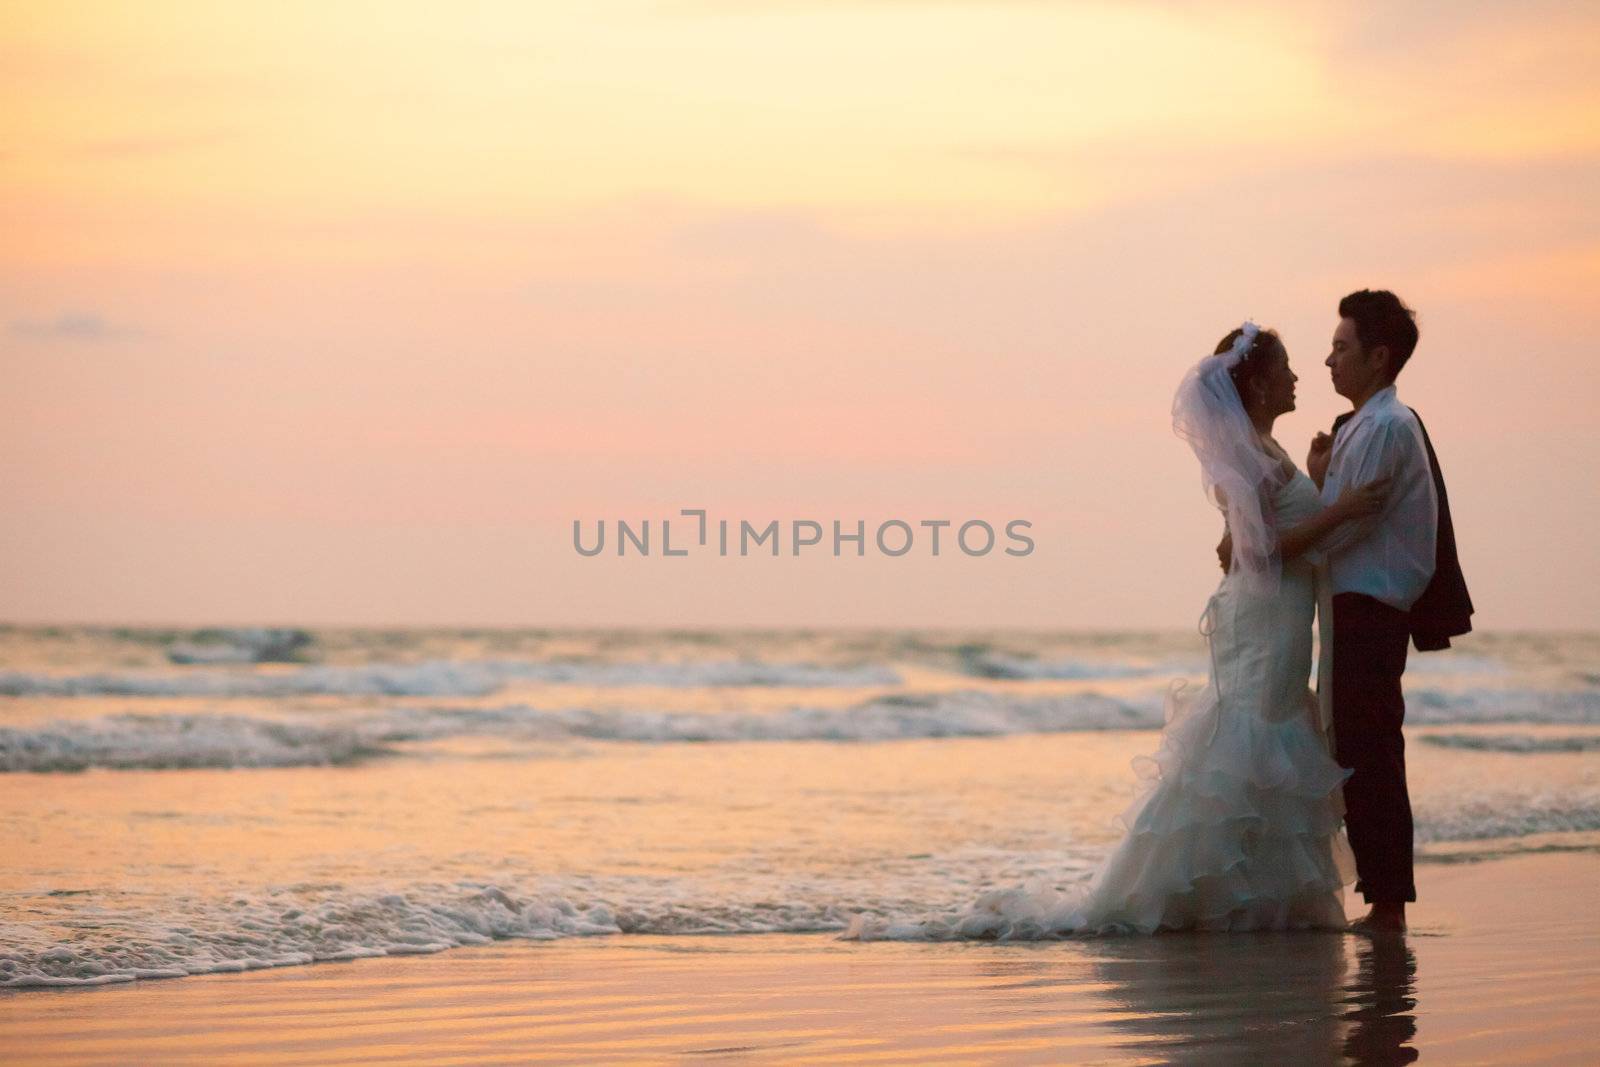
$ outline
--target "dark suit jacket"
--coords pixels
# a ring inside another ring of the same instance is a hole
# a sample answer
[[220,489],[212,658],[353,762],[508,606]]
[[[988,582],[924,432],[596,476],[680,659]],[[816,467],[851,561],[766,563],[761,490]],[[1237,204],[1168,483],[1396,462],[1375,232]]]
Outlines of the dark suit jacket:
[[[1444,480],[1436,455],[1426,430],[1418,416],[1438,501],[1435,571],[1429,583],[1410,611],[1410,627],[1413,643],[1419,652],[1444,649],[1450,647],[1450,638],[1470,632],[1473,607],[1460,566]],[[1334,435],[1354,412],[1341,415],[1336,419],[1333,428]]]

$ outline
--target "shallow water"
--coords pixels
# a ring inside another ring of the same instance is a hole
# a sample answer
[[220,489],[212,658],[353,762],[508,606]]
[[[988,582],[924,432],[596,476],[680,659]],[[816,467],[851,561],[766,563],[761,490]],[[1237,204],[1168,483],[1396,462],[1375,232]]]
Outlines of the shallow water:
[[[0,1047],[8,1062],[51,1064],[144,1063],[681,1063],[699,1058],[818,1063],[1251,1063],[1342,1064],[1594,1062],[1591,1007],[1600,972],[1594,914],[1597,856],[1541,854],[1504,862],[1423,868],[1419,921],[1407,939],[1371,939],[1320,933],[1193,935],[1055,942],[855,945],[819,933],[734,937],[633,935],[535,944],[505,941],[425,959],[386,958],[115,986],[90,993],[70,988],[0,996]],[[1538,909],[1505,908],[1540,886]]]

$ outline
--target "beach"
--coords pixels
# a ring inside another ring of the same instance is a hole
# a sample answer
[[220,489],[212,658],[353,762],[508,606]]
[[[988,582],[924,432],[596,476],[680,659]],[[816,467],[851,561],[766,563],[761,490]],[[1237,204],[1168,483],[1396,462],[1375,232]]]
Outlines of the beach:
[[1086,878],[1115,842],[1137,782],[1130,764],[1155,749],[1169,687],[1205,679],[1205,648],[1195,634],[316,631],[288,662],[232,663],[178,632],[7,628],[0,637],[0,1058],[7,1062],[643,1062],[703,1058],[864,1062],[1398,1062],[1415,1052],[1443,1062],[1584,1062],[1594,1057],[1585,1029],[1600,953],[1600,696],[1594,635],[1477,635],[1464,648],[1419,658],[1407,675],[1407,760],[1420,856],[1414,930],[1398,949],[1336,934],[1189,936],[1003,944],[852,943],[835,940],[854,915],[912,919],[963,907],[984,891],[1046,876],[1065,886]]
[[1182,935],[1016,944],[842,943],[825,934],[603,938],[538,944],[507,942],[432,957],[376,959],[93,989],[50,990],[0,997],[4,1058],[10,1063],[651,1063],[690,1062],[979,1063],[1406,1063],[1585,1063],[1600,1053],[1591,1008],[1600,984],[1600,856],[1544,853],[1473,863],[1424,865],[1410,935],[1378,940],[1339,934]]

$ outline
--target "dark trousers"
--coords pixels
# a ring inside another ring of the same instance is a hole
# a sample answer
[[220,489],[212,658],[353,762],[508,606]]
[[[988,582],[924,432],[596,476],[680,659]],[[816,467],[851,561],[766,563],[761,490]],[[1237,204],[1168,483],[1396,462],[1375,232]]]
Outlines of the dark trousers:
[[1354,771],[1344,787],[1347,833],[1357,866],[1357,889],[1369,903],[1411,902],[1416,900],[1413,870],[1413,823],[1406,780],[1402,724],[1405,710],[1401,684],[1409,639],[1409,615],[1364,594],[1344,593],[1333,597],[1332,705],[1337,763]]

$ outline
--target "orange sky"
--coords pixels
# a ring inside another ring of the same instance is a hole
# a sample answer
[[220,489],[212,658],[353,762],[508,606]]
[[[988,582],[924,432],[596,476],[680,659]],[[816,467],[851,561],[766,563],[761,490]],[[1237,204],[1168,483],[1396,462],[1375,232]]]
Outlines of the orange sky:
[[[1321,367],[1339,295],[1365,285],[1393,287],[1420,311],[1423,341],[1399,384],[1439,446],[1480,627],[1600,627],[1594,416],[1600,263],[1600,14],[1573,4],[1275,5],[1092,4],[933,0],[625,3],[0,3],[0,361],[0,617],[19,621],[1188,627],[1217,576],[1210,553],[1219,521],[1202,500],[1193,459],[1167,426],[1171,394],[1183,370],[1247,314],[1281,329],[1303,382],[1277,436],[1294,454],[1342,408]],[[731,519],[1031,519],[1038,548],[1029,558],[581,559],[571,548],[572,519],[658,519],[689,506]]]

